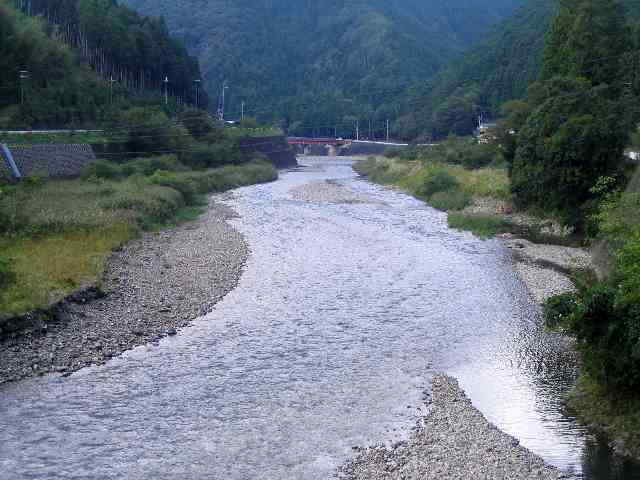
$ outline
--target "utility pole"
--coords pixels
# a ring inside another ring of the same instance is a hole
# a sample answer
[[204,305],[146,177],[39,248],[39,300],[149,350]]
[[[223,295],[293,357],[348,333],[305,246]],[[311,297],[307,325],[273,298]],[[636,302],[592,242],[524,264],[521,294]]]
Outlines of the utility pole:
[[220,121],[224,121],[225,100],[225,93],[228,88],[229,88],[226,81],[227,80],[223,81],[222,90],[222,102],[220,111],[219,116],[220,114]]
[[356,140],[359,140],[359,120],[356,120]]
[[389,138],[390,138],[389,134],[390,126],[390,122],[388,118],[386,121],[386,141],[389,142]]
[[372,122],[370,118],[369,120],[369,136],[368,140],[372,141]]
[[110,76],[109,84],[110,88],[110,104],[113,104],[113,85],[115,81],[113,77],[114,76]]
[[337,126],[334,126],[334,138],[338,139],[337,138]]
[[196,98],[196,109],[200,108],[199,107],[199,88],[201,81],[200,79],[196,79],[195,81],[194,79]]
[[168,76],[166,76],[163,82],[165,86],[165,105],[168,105],[168,82],[169,84]]
[[245,120],[244,119],[244,115],[245,101],[242,101],[241,104],[241,121]]
[[24,104],[25,100],[25,84],[24,86],[25,81],[29,78],[29,72],[26,70],[20,70],[19,73],[20,88],[21,104]]

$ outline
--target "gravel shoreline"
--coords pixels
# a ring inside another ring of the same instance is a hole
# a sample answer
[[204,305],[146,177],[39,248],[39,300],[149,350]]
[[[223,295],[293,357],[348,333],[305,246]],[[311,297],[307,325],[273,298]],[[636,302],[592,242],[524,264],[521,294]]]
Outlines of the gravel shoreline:
[[102,289],[107,293],[106,297],[83,303],[66,302],[59,322],[47,326],[46,332],[31,332],[3,340],[0,344],[0,384],[32,376],[55,372],[66,375],[92,364],[102,364],[122,352],[176,333],[179,328],[186,326],[194,319],[211,311],[214,305],[236,286],[249,252],[248,248],[241,234],[228,224],[227,220],[236,216],[231,209],[215,202],[229,194],[211,196],[208,211],[197,221],[159,232],[146,234],[112,255],[104,275]]
[[535,244],[526,240],[509,236],[502,238],[508,248],[512,250],[516,271],[537,303],[542,305],[551,297],[564,293],[575,291],[574,283],[569,276],[572,271],[592,269],[593,265],[591,254],[585,249],[548,244]]
[[343,480],[359,480],[500,479],[550,479],[571,478],[556,469],[545,464],[542,459],[520,445],[517,439],[502,432],[487,421],[466,396],[455,379],[441,374],[432,380],[432,400],[426,415],[408,441],[395,444],[391,447],[372,447],[362,451],[357,457],[341,467],[337,477]]
[[[550,298],[559,294],[575,291],[575,287],[569,276],[573,270],[585,270],[594,268],[591,254],[586,249],[550,244],[537,244],[510,234],[499,235],[508,248],[512,250],[516,272],[527,287],[535,301],[539,304],[543,304]],[[537,226],[541,232],[562,237],[571,233],[571,229],[564,227],[549,220],[544,220],[519,212],[513,212],[511,206],[506,201],[485,197],[474,198],[472,205],[464,209],[462,213],[471,214],[496,215],[520,226]]]

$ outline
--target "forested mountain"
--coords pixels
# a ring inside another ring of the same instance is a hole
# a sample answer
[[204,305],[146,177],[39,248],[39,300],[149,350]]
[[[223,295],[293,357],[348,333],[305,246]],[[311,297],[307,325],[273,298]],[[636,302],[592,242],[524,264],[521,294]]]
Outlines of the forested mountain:
[[491,32],[486,40],[446,66],[425,85],[413,94],[413,102],[417,107],[402,118],[400,122],[406,136],[413,136],[426,133],[436,137],[454,133],[465,135],[470,133],[476,125],[476,118],[482,113],[489,117],[496,115],[502,102],[524,96],[529,84],[538,77],[546,33],[552,20],[558,0],[531,0]]
[[[557,10],[558,0],[530,0],[511,17],[500,23],[487,39],[444,68],[421,89],[413,93],[412,102],[419,107],[402,117],[399,123],[405,134],[410,137],[424,134],[439,137],[452,133],[467,135],[475,128],[477,117],[482,114],[489,118],[499,115],[500,105],[506,101],[524,97],[528,87],[539,75],[546,35]],[[622,0],[631,21],[636,23],[640,16],[640,4],[635,0]]]
[[[400,99],[406,98],[406,91],[411,85],[422,84],[450,60],[479,40],[495,23],[509,15],[523,0],[333,0],[293,2],[289,0],[126,0],[128,4],[147,14],[164,16],[171,31],[183,39],[190,51],[198,55],[202,65],[205,84],[212,96],[220,93],[223,81],[228,81],[226,111],[231,118],[239,115],[241,101],[247,102],[247,112],[312,126],[341,126],[351,133],[356,118],[381,122],[387,118],[397,118],[401,112]],[[312,133],[311,129],[297,128],[298,133]]]
[[[168,90],[173,102],[195,104],[194,80],[200,78],[199,65],[195,58],[190,57],[181,43],[171,38],[162,19],[144,17],[128,7],[119,5],[116,0],[0,0],[0,123],[6,127],[35,126],[90,125],[106,115],[109,110],[118,108],[115,103],[122,101],[153,99],[159,104],[165,76],[169,78]],[[200,104],[205,105],[207,101],[206,95],[201,95]]]

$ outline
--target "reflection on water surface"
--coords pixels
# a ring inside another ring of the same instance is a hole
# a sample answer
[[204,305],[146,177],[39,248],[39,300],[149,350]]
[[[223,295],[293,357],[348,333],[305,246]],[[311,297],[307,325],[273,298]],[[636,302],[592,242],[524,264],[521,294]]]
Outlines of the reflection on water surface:
[[[358,180],[346,160],[311,161],[314,168],[285,173],[278,182],[239,189],[228,202],[241,216],[233,223],[244,233],[253,252],[239,287],[225,298],[212,313],[158,346],[141,347],[101,367],[84,370],[68,378],[41,378],[0,388],[0,468],[9,478],[210,479],[326,479],[353,452],[351,447],[406,438],[420,411],[422,393],[435,371],[445,371],[458,377],[474,401],[491,420],[555,465],[593,479],[639,479],[632,466],[612,467],[611,456],[562,410],[559,399],[575,375],[575,363],[562,338],[539,329],[539,312],[515,273],[507,250],[497,241],[481,241],[468,234],[448,230],[444,215],[407,196]],[[331,179],[326,199],[321,192],[304,192]]]

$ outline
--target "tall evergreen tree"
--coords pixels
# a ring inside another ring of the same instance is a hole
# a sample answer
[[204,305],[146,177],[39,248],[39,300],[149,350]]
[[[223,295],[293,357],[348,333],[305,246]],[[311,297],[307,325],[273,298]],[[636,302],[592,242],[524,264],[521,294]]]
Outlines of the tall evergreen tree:
[[619,0],[562,0],[559,13],[548,35],[544,53],[541,80],[548,80],[559,75],[586,78],[594,85],[607,84],[611,85],[621,80],[621,68],[623,63],[619,58],[631,48],[630,30],[625,13],[625,8]]
[[622,94],[626,82],[625,57],[631,46],[631,36],[619,0],[564,0],[548,36],[540,82],[530,90],[530,103],[536,106],[518,135],[518,146],[512,168],[512,189],[519,203],[525,206],[537,206],[563,213],[569,221],[579,226],[582,222],[585,208],[594,197],[590,190],[600,176],[610,175],[619,167],[631,127],[630,117],[625,115],[626,101]]

